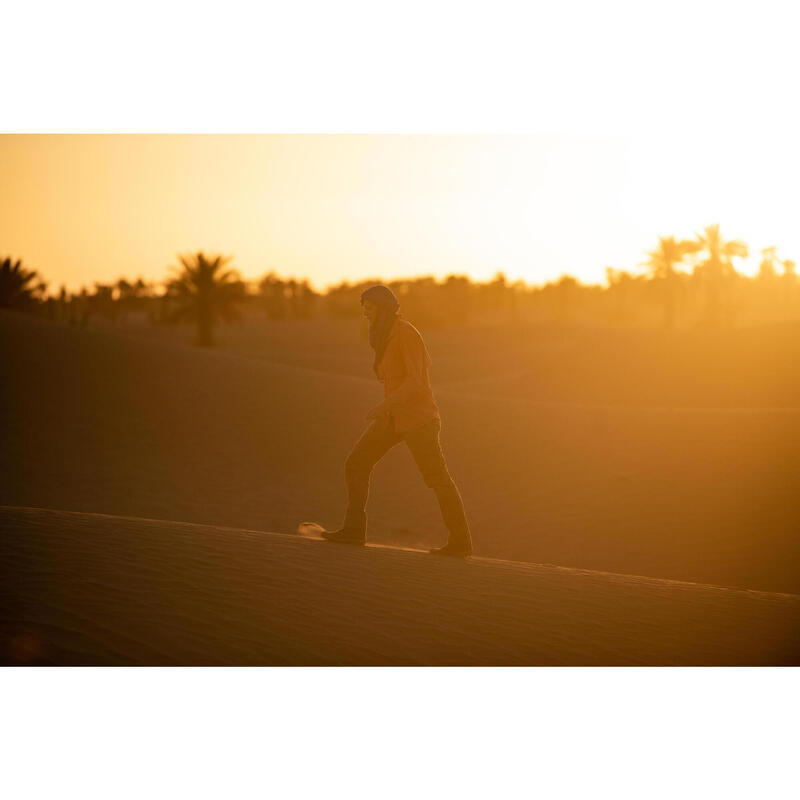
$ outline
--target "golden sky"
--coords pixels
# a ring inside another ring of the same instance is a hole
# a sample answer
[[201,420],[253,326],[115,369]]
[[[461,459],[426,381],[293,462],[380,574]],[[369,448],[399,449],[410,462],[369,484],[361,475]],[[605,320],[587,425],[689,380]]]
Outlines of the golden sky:
[[661,234],[688,237],[706,225],[719,222],[725,237],[745,239],[753,254],[744,271],[754,273],[761,248],[777,244],[779,257],[800,259],[796,188],[800,174],[800,156],[790,139],[772,138],[687,135],[472,135],[0,135],[0,255],[19,257],[49,280],[51,288],[113,281],[120,277],[162,280],[179,253],[201,249],[229,254],[245,277],[254,279],[269,271],[310,280],[317,289],[344,280],[459,273],[484,281],[500,269],[512,280],[540,283],[568,273],[588,282],[603,282],[605,266],[633,270]]

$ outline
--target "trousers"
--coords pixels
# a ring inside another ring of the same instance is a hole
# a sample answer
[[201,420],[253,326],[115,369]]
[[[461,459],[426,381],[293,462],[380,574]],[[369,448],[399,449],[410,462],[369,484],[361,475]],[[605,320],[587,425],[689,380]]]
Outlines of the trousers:
[[344,527],[366,534],[366,508],[372,471],[376,463],[394,446],[405,441],[426,484],[436,495],[444,523],[449,533],[449,543],[471,545],[471,535],[460,493],[448,470],[439,439],[441,420],[436,418],[419,427],[401,434],[395,431],[391,417],[386,415],[375,420],[365,431],[349,453],[345,463],[345,473],[348,498]]

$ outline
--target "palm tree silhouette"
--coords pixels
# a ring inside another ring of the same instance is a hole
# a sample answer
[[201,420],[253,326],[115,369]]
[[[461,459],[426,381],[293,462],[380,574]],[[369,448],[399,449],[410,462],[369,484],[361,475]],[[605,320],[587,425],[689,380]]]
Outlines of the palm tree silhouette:
[[782,262],[777,257],[777,246],[771,246],[761,250],[762,259],[759,265],[758,276],[759,280],[766,282],[774,281],[777,276],[777,272],[776,265]]
[[46,289],[46,284],[40,278],[38,283],[33,284],[39,277],[36,271],[24,269],[21,259],[13,263],[10,257],[6,257],[0,264],[0,308],[4,308],[29,311],[43,295]]
[[286,286],[283,280],[271,271],[261,279],[258,286],[262,304],[268,317],[272,319],[283,319],[286,315],[287,309]]
[[664,313],[664,324],[667,329],[674,328],[678,276],[676,267],[683,262],[687,255],[698,252],[702,246],[699,242],[690,240],[676,240],[673,236],[663,237],[659,238],[659,246],[655,250],[647,252],[648,260],[639,264],[648,268],[653,278],[662,282],[663,287]]
[[207,256],[200,250],[195,254],[177,256],[184,270],[167,283],[167,295],[174,302],[170,311],[170,319],[175,322],[187,319],[194,320],[197,325],[197,344],[201,346],[213,346],[213,326],[219,317],[228,322],[241,318],[237,304],[244,299],[245,287],[240,275],[234,270],[225,270],[232,258],[219,255]]
[[141,277],[137,278],[135,282],[131,282],[122,276],[116,283],[113,288],[120,315],[125,313],[141,311],[146,308],[148,300],[152,298],[152,287],[144,281]]
[[720,311],[720,299],[723,287],[728,280],[736,274],[732,261],[734,257],[746,258],[749,252],[747,244],[739,240],[724,241],[720,233],[719,224],[715,224],[706,227],[703,232],[697,234],[698,251],[704,251],[708,252],[708,258],[696,267],[705,281],[707,304],[707,320],[713,328],[719,323]]

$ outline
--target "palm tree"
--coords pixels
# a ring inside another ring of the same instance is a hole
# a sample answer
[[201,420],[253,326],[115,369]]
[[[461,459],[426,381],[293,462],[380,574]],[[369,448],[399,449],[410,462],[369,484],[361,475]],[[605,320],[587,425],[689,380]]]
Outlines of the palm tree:
[[[0,308],[23,310],[30,310],[43,295],[46,290],[46,284],[40,279],[36,271],[25,269],[20,259],[13,263],[10,257],[7,257],[0,262]],[[38,279],[38,283],[33,283]]]
[[721,236],[718,223],[705,228],[703,232],[696,234],[697,238],[698,250],[708,252],[708,258],[696,267],[698,271],[703,277],[706,287],[707,309],[707,318],[710,325],[715,328],[719,321],[720,301],[723,285],[736,274],[732,261],[734,257],[746,258],[749,252],[747,244],[739,240],[725,241]]
[[142,310],[145,306],[147,301],[151,295],[151,288],[141,277],[137,278],[135,282],[130,282],[123,277],[120,277],[114,286],[114,294],[121,313],[134,312]]
[[114,295],[114,285],[95,282],[95,289],[94,294],[89,296],[89,302],[93,310],[96,314],[109,320],[116,324],[118,307]]
[[[605,269],[607,285],[607,296],[613,304],[610,313],[610,318],[616,322],[629,323],[636,320],[635,304],[637,295],[636,290],[638,277],[627,271],[614,269],[608,265]],[[578,285],[574,278],[568,279]],[[564,275],[562,282],[568,277]]]
[[232,259],[218,255],[211,257],[200,251],[195,254],[177,256],[184,270],[167,283],[167,295],[174,303],[170,315],[171,321],[190,319],[197,323],[197,344],[201,346],[213,346],[213,326],[219,317],[228,322],[240,319],[238,303],[244,299],[245,285],[237,271],[225,269]]
[[769,283],[773,281],[777,276],[776,264],[780,263],[777,257],[777,247],[771,246],[761,250],[762,255],[762,259],[759,265],[758,276],[759,280]]
[[663,282],[664,314],[664,324],[667,329],[673,328],[674,324],[678,275],[676,267],[682,263],[687,255],[697,252],[701,246],[699,242],[688,240],[677,240],[672,236],[667,237],[659,237],[659,245],[657,249],[647,252],[648,260],[639,265],[648,267],[653,279]]
[[268,317],[272,319],[283,319],[286,315],[287,309],[286,286],[283,280],[272,271],[261,279],[258,286],[261,299],[265,310]]

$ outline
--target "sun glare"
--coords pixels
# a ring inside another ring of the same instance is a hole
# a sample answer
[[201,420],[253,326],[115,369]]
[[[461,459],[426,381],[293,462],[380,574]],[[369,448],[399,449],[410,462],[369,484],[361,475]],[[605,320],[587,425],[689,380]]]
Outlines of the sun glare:
[[707,225],[719,222],[726,236],[748,242],[751,256],[738,269],[755,275],[761,249],[776,245],[782,257],[797,259],[800,246],[795,224],[797,204],[790,191],[800,177],[800,156],[787,140],[686,136],[550,136],[5,136],[0,139],[0,162],[7,187],[0,200],[0,231],[6,248],[22,254],[54,283],[72,287],[127,275],[159,280],[178,252],[203,249],[231,254],[243,275],[255,279],[269,270],[309,279],[315,287],[372,277],[462,274],[485,281],[501,270],[510,279],[540,284],[568,273],[585,282],[603,282],[606,266],[635,272],[645,251],[655,246],[660,236],[690,237]]

